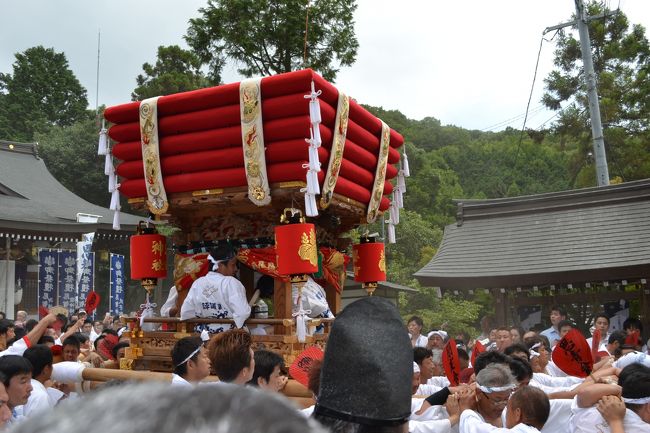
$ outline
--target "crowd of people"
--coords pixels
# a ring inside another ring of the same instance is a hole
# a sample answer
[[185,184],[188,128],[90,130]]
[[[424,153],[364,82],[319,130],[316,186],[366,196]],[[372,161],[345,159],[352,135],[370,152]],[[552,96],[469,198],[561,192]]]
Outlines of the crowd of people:
[[[19,311],[16,320],[0,319],[0,423],[18,432],[74,432],[91,428],[151,432],[245,431],[254,432],[411,432],[415,433],[552,432],[650,432],[650,356],[640,337],[643,330],[640,320],[629,318],[621,331],[609,331],[609,318],[604,314],[594,317],[594,326],[600,336],[596,362],[587,377],[571,376],[553,361],[553,352],[573,326],[562,307],[553,307],[550,315],[551,327],[540,332],[525,331],[516,327],[490,327],[488,320],[482,321],[482,334],[475,339],[463,333],[452,336],[439,328],[424,334],[422,319],[413,316],[404,324],[395,306],[382,298],[370,297],[354,302],[339,313],[331,329],[323,360],[312,362],[306,385],[312,395],[313,405],[300,409],[282,393],[289,380],[284,358],[273,350],[256,349],[249,329],[237,327],[179,339],[170,353],[174,368],[170,385],[109,382],[90,392],[81,386],[85,367],[116,368],[129,345],[129,334],[108,314],[104,321],[90,321],[82,310],[69,318],[49,314],[39,321],[29,320]],[[460,374],[458,384],[450,382],[444,363],[444,349],[452,343],[457,350]]]

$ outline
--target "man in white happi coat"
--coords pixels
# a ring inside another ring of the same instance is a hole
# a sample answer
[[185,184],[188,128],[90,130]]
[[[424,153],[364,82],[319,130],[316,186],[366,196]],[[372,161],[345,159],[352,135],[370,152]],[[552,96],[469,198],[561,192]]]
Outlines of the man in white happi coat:
[[251,313],[251,309],[247,301],[245,288],[240,281],[235,278],[238,268],[237,260],[234,252],[229,245],[221,245],[210,252],[208,259],[211,263],[211,269],[208,274],[194,281],[181,308],[180,319],[185,320],[195,318],[203,318],[234,319],[235,325],[218,324],[197,326],[195,330],[199,331],[206,329],[211,333],[219,333],[236,327],[240,329]]

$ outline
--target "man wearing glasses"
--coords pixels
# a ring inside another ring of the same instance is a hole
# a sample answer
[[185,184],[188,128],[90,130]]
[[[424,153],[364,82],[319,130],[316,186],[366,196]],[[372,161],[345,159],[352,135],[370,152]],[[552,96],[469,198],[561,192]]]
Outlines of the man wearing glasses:
[[235,276],[238,270],[238,263],[234,251],[229,244],[221,244],[210,252],[208,259],[212,266],[208,274],[194,281],[181,308],[180,318],[184,320],[196,318],[234,319],[234,325],[222,324],[198,325],[195,329],[198,333],[205,329],[212,334],[219,333],[229,329],[241,328],[246,320],[250,315],[251,309],[247,301],[245,288]]

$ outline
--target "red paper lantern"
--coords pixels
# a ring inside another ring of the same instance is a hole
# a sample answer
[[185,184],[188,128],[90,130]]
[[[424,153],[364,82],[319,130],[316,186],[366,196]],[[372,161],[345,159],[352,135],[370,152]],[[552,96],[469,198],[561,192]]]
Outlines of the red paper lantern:
[[166,278],[167,272],[166,239],[164,236],[157,234],[155,227],[150,228],[142,226],[142,221],[138,226],[138,233],[130,237],[130,256],[131,278],[142,280],[142,284],[149,292],[156,284],[157,278]]
[[386,281],[386,269],[384,244],[381,242],[376,242],[375,238],[362,238],[361,243],[353,246],[353,254],[354,280],[361,283],[368,292],[370,296],[377,286],[377,281]]
[[276,255],[277,267],[279,274],[287,276],[302,275],[314,273],[318,271],[318,251],[316,241],[315,227],[313,224],[301,222],[302,223],[290,223],[275,227]]

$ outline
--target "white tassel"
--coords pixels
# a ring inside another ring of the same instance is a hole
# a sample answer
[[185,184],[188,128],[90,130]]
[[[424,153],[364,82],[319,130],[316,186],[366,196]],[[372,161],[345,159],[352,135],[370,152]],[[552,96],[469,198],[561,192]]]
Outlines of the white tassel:
[[111,200],[109,208],[111,210],[118,210],[120,201],[119,198],[119,189],[115,188],[111,194]]
[[403,172],[405,177],[410,177],[410,172],[408,158],[406,152],[406,146],[404,146],[403,159]]
[[119,207],[115,210],[114,214],[113,223],[113,229],[116,230],[120,230],[121,226],[120,225],[120,209]]
[[98,155],[107,155],[108,143],[107,131],[102,125],[102,129],[100,130],[99,137],[98,151]]
[[310,169],[307,173],[307,193],[315,195],[320,194],[320,190],[318,180],[318,176],[316,172],[311,170]]
[[299,343],[303,343],[306,341],[307,329],[306,320],[307,320],[304,314],[300,314],[296,316],[296,330],[298,341]]
[[109,174],[108,181],[108,192],[111,193],[117,188],[117,177],[114,172],[112,172]]
[[320,147],[322,143],[321,139],[320,130],[318,126],[319,125],[313,125],[311,129],[313,130],[312,135],[312,144],[316,147]]
[[321,165],[319,159],[318,150],[316,147],[310,146],[309,149],[309,169],[314,171],[316,172],[320,172],[321,170]]
[[402,170],[400,170],[398,176],[398,178],[397,183],[398,187],[402,193],[406,192],[406,188],[404,171]]
[[393,244],[396,243],[395,230],[395,226],[391,223],[393,222],[389,222],[388,229],[388,239],[389,243]]
[[319,216],[318,215],[318,210],[316,202],[315,197],[313,194],[305,193],[305,212],[306,216],[313,217]]
[[390,219],[390,223],[391,223],[395,225],[399,224],[399,211],[397,206],[396,203],[392,203],[389,209]]
[[109,176],[110,174],[114,172],[114,168],[112,159],[112,155],[110,153],[106,153],[105,158],[105,167],[104,171],[105,175]]
[[394,199],[398,209],[400,209],[404,207],[403,204],[403,196],[402,192],[399,188],[395,190],[396,194],[394,197]]
[[311,123],[321,123],[321,114],[318,96],[320,96],[322,92],[321,90],[317,91],[315,89],[315,85],[313,81],[311,83],[311,93],[308,95],[304,95],[305,99],[310,99],[310,117]]

